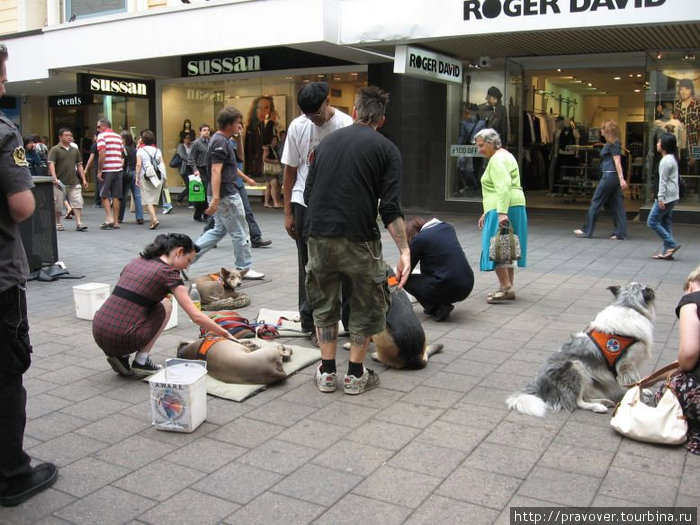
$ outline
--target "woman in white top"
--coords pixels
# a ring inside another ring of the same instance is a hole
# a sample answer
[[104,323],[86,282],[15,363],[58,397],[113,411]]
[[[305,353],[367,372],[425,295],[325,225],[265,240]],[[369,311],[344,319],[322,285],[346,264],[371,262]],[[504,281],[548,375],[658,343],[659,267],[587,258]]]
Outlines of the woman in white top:
[[[136,174],[136,184],[142,188],[141,195],[142,204],[146,209],[150,215],[151,221],[149,229],[153,230],[157,228],[159,224],[157,217],[156,208],[161,194],[163,181],[157,179],[146,177],[146,166],[150,163],[154,162],[160,166],[163,158],[162,153],[159,149],[155,147],[155,136],[153,132],[149,130],[145,130],[141,134],[142,145],[137,149]],[[165,176],[164,168],[162,171],[163,176]]]
[[657,150],[662,156],[659,166],[659,180],[657,197],[648,216],[647,225],[655,231],[663,241],[662,251],[652,256],[655,259],[672,260],[674,254],[682,246],[674,240],[672,233],[672,211],[679,199],[679,175],[677,157],[677,143],[675,135],[668,133],[663,133],[657,143]]

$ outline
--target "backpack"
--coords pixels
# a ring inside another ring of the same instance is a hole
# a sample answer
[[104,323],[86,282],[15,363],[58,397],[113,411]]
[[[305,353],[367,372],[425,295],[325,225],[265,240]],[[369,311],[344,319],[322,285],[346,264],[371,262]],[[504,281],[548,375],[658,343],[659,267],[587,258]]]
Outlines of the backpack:
[[163,175],[160,169],[160,163],[156,161],[155,157],[151,155],[144,148],[144,152],[149,156],[151,162],[146,164],[144,167],[145,171],[145,176],[150,179],[153,184],[157,186],[158,184],[151,180],[155,177],[158,181],[162,181]]

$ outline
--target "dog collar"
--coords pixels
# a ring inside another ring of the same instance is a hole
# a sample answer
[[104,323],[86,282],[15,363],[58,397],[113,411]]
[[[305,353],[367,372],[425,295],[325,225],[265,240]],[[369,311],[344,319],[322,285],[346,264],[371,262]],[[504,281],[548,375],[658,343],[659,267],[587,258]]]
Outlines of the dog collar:
[[631,345],[639,341],[638,339],[617,334],[611,334],[589,328],[586,333],[592,341],[601,352],[605,358],[611,370],[616,373],[615,366],[617,361]]
[[212,280],[220,282],[218,283],[222,285],[223,285],[223,281],[220,276],[221,275],[215,274],[209,274],[209,276]]

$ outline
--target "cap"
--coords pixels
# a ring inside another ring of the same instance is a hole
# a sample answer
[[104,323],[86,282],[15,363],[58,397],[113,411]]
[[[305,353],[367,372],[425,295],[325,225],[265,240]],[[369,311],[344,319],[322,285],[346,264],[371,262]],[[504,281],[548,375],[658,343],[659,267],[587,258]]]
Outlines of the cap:
[[490,97],[494,97],[500,99],[502,98],[502,93],[499,88],[495,86],[492,86],[488,89],[487,94],[487,98]]
[[312,113],[317,111],[329,95],[329,85],[325,82],[310,82],[300,89],[297,96],[297,102],[303,113]]
[[688,79],[681,79],[679,82],[679,87],[685,88],[692,89],[694,88],[692,80]]

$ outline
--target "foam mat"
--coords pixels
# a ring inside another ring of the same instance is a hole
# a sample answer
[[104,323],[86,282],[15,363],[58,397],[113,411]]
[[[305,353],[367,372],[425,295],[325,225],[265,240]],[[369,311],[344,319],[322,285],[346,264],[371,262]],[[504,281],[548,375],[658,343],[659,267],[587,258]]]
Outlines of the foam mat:
[[[217,380],[207,375],[206,380],[207,393],[214,396],[239,402],[243,401],[249,397],[266,388],[269,385],[259,384],[239,384],[225,383]],[[291,358],[288,362],[283,363],[283,367],[288,377],[289,376],[301,369],[306,367],[320,359],[320,351],[316,348],[310,348],[286,344],[285,346],[290,347],[293,351]],[[273,344],[278,344],[273,341],[267,341],[255,340],[263,346]]]

